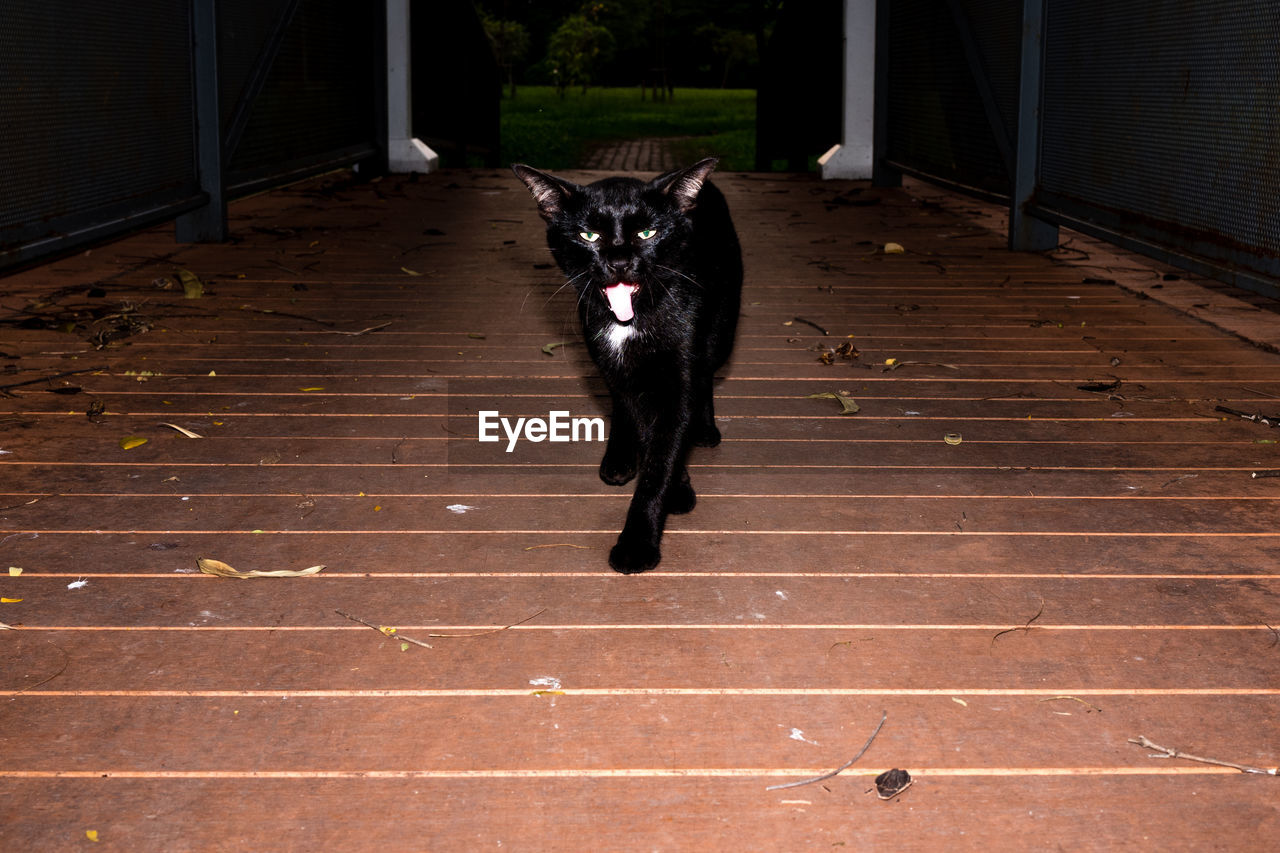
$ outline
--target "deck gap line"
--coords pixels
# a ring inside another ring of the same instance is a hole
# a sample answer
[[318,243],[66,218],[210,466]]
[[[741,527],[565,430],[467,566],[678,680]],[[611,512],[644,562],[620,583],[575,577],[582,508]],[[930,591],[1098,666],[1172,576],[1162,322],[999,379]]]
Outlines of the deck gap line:
[[[1010,623],[974,624],[936,624],[740,623],[635,624],[600,623],[596,624],[529,624],[506,627],[499,625],[397,625],[397,630],[428,632],[448,631],[455,632],[492,630],[533,632],[598,631],[931,631],[1002,631],[1011,629]],[[40,625],[15,625],[12,630],[32,632],[127,632],[196,633],[359,632],[359,626],[337,625],[287,625],[265,626],[187,625],[120,626],[100,625],[80,626]],[[1139,625],[1119,624],[1037,624],[1033,628],[1036,632],[1059,631],[1109,631],[1122,632],[1167,631],[1211,632],[1226,631],[1276,633],[1271,626],[1260,624],[1160,624]],[[1014,625],[1013,630],[1022,630],[1024,626]]]
[[[1280,502],[1280,495],[1212,495],[1208,496],[1123,494],[1119,495],[991,494],[929,494],[791,493],[721,493],[703,490],[698,494],[705,498],[732,499],[797,499],[886,500],[1049,501],[1173,501],[1196,502]],[[468,492],[414,493],[370,492],[359,495],[347,492],[340,493],[304,492],[274,493],[245,492],[225,493],[189,491],[160,493],[56,492],[59,498],[135,498],[180,500],[184,498],[232,498],[295,499],[301,496],[312,498],[367,500],[371,498],[422,499],[466,498],[473,499],[632,499],[626,492],[606,493],[526,493]],[[0,496],[20,499],[29,497],[48,498],[51,492],[2,492]]]
[[[664,570],[658,574],[664,578],[720,579],[726,578],[841,579],[953,579],[1048,580],[1080,581],[1095,580],[1130,580],[1135,581],[1168,580],[1223,581],[1227,580],[1280,581],[1280,574],[1234,574],[1214,573],[1192,574],[1132,573],[918,572],[768,572],[685,572]],[[320,579],[547,579],[571,579],[578,582],[588,578],[609,576],[587,571],[535,572],[384,572],[333,571],[325,570]],[[193,570],[182,572],[54,572],[24,571],[22,578],[62,578],[143,579],[208,578],[202,573]]]
[[[556,689],[556,697],[675,696],[731,696],[754,697],[832,696],[916,697],[987,696],[1106,696],[1110,697],[1191,696],[1225,697],[1232,696],[1280,696],[1280,688],[1088,688],[1063,687],[1059,689],[1033,688],[737,688],[642,687],[622,688],[565,688]],[[82,690],[2,690],[0,697],[67,698],[165,698],[316,699],[339,698],[362,699],[515,698],[536,697],[542,690],[522,688],[357,689],[160,689],[146,690],[112,689]]]
[[[351,770],[117,770],[104,768],[93,770],[0,770],[0,778],[19,779],[152,779],[172,781],[208,779],[264,780],[286,779],[417,780],[599,778],[603,779],[738,778],[758,779],[804,777],[827,772],[831,768],[681,768],[537,769],[529,768],[450,770],[389,770],[373,769]],[[1199,766],[1109,766],[1105,767],[1058,767],[912,768],[913,777],[1051,777],[1240,775],[1240,771],[1225,767]],[[850,768],[844,776],[871,777],[889,768]]]
[[[898,536],[990,538],[994,537],[1141,538],[1194,539],[1278,538],[1280,532],[1203,531],[1023,531],[923,530],[771,530],[749,529],[666,529],[666,536],[800,536],[881,537]],[[194,529],[184,530],[162,529],[25,529],[0,529],[0,535],[35,533],[42,536],[61,535],[138,535],[149,536],[214,535],[224,536],[249,535],[259,538],[266,536],[350,536],[363,535],[392,536],[560,535],[617,535],[616,529],[585,529],[565,530],[543,529],[418,529],[398,530],[373,528],[363,529],[276,530]]]
[[[273,463],[267,466],[254,462],[184,462],[112,461],[0,460],[0,467],[128,467],[151,468],[307,468],[340,469],[397,468],[403,470],[428,469],[511,469],[520,470],[543,469],[598,469],[598,462],[568,463],[531,462],[513,463],[390,463],[368,462],[338,463]],[[1023,472],[1063,472],[1154,473],[1178,472],[1234,473],[1258,470],[1259,466],[1224,467],[1220,466],[1094,466],[896,465],[691,463],[687,467],[698,470],[731,469],[746,468],[757,471],[794,470],[923,471],[934,473],[958,471]]]

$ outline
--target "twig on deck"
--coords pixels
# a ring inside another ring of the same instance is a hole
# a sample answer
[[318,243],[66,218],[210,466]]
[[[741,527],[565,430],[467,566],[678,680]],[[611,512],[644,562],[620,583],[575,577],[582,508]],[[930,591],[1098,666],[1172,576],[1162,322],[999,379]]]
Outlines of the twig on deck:
[[1063,695],[1043,698],[1037,701],[1042,702],[1064,701],[1065,700],[1077,702],[1085,706],[1089,710],[1086,712],[1097,712],[1101,713],[1102,709],[1075,696]]
[[810,320],[798,316],[793,318],[794,321],[803,323],[812,327],[819,331],[822,335],[827,336],[830,334],[828,330],[816,323]]
[[0,394],[7,396],[12,396],[7,393],[8,389],[22,387],[65,377],[98,371],[107,370],[108,366],[102,365],[101,366],[91,367],[68,371],[61,372],[32,379],[0,386]]
[[1280,775],[1280,768],[1265,769],[1236,763],[1198,756],[1183,752],[1174,748],[1165,747],[1154,743],[1144,736],[1140,734],[1136,739],[1130,738],[1128,742],[1153,750],[1156,754],[1149,754],[1148,758],[1175,758],[1228,767],[1236,769],[1246,773],[1275,776]]
[[360,618],[340,610],[334,610],[338,615],[371,628],[386,637],[396,639],[422,647],[432,649],[433,645],[398,633],[394,627],[387,627],[379,626]]
[[1040,607],[1036,614],[1029,619],[1024,625],[1000,631],[993,636],[992,643],[1002,635],[1015,631],[1029,631],[1030,625],[1042,615],[1045,605],[1045,601],[1042,595]]
[[349,336],[361,336],[390,326],[395,321],[388,321],[381,324],[373,326],[357,331],[347,331],[331,329],[321,333],[328,333]]
[[1276,427],[1280,426],[1280,416],[1275,415],[1265,416],[1260,413],[1250,413],[1237,410],[1220,405],[1215,407],[1215,411],[1232,415],[1248,421],[1259,423],[1271,427]]
[[[60,668],[53,674],[36,683],[15,692],[10,698],[12,698],[37,688],[53,680],[63,674],[68,667],[70,658],[65,649],[50,640],[45,640],[51,645],[60,652],[63,658]],[[12,629],[12,626],[5,627]]]
[[543,607],[538,611],[527,617],[517,622],[498,628],[477,632],[450,634],[444,634],[430,633],[427,637],[436,638],[465,638],[482,636],[501,632],[513,627],[529,622],[546,611],[547,607]]
[[887,712],[882,711],[882,716],[878,724],[860,750],[848,761],[830,772],[814,777],[793,782],[766,787],[767,791],[786,789],[824,781],[837,775],[855,763],[867,751],[887,720]]
[[319,319],[309,316],[278,311],[271,309],[264,309],[258,308],[248,305],[241,305],[238,310],[266,315],[307,321],[324,326],[334,326],[333,322]]

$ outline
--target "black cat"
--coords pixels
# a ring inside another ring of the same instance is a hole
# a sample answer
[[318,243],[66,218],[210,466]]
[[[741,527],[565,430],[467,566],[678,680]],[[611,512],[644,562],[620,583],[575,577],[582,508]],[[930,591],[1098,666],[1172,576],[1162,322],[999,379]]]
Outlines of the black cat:
[[726,362],[732,348],[739,311],[743,273],[740,247],[723,194],[706,180],[718,161],[713,157],[648,181],[614,176],[583,187],[517,163],[512,169],[531,191],[545,220],[550,251],[578,293],[578,307],[588,349],[612,393],[612,426],[599,472],[603,482],[620,486],[640,474],[623,530],[609,556],[610,565],[621,573],[638,573],[654,568],[660,561],[660,542],[667,514],[690,512],[697,501],[684,464],[690,445],[715,446],[721,437],[714,420],[712,383],[715,371]]

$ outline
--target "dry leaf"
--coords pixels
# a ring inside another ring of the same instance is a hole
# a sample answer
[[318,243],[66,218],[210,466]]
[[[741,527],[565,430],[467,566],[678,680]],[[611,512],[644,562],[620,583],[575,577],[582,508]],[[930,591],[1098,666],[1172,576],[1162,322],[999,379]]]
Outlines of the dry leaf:
[[893,242],[887,242],[884,246],[884,254],[901,254],[905,253],[905,248],[900,244]]
[[198,439],[204,437],[199,434],[187,429],[172,423],[163,422],[158,425],[174,429],[186,437],[194,439]]
[[946,433],[943,438],[945,443],[951,446],[959,446],[962,442],[962,436],[958,433]]
[[22,567],[10,566],[8,570],[10,576],[17,576],[21,575],[24,570]]
[[860,411],[860,407],[845,392],[821,392],[815,394],[807,395],[807,399],[833,399],[839,401],[841,405],[841,415],[852,414]]
[[188,299],[197,299],[202,297],[204,293],[204,286],[202,281],[193,273],[184,269],[177,270],[177,276],[183,287],[184,291],[184,297]]
[[317,565],[301,570],[284,570],[264,571],[252,570],[247,572],[238,570],[221,561],[201,557],[197,562],[201,572],[222,577],[235,578],[270,577],[297,577],[315,574],[324,569],[325,565]]
[[129,450],[147,443],[148,439],[138,436],[125,436],[119,440],[119,446],[125,450]]
[[544,354],[553,355],[556,348],[573,344],[576,341],[561,341],[559,342],[553,342],[545,345],[540,349]]
[[406,267],[401,267],[401,271],[411,276],[421,276],[422,273],[412,270]]
[[907,771],[895,768],[885,772],[876,777],[875,782],[878,797],[883,800],[889,800],[906,790],[914,781]]

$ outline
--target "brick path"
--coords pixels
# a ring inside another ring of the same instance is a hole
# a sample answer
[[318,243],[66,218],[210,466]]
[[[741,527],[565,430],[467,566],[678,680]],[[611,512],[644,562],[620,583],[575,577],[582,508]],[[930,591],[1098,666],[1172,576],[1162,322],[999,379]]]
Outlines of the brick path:
[[644,138],[597,146],[587,153],[582,168],[590,170],[601,170],[618,172],[633,171],[659,173],[679,166],[672,152],[669,138]]

